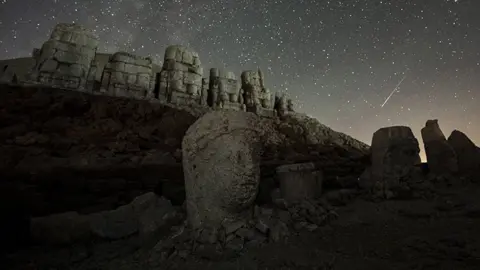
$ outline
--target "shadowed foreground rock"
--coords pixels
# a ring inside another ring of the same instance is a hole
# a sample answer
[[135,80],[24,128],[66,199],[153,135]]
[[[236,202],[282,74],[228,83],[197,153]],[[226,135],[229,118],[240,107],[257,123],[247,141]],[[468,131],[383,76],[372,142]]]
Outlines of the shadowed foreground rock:
[[228,111],[219,111],[206,114],[194,123],[187,131],[182,143],[183,163],[185,178],[187,213],[189,224],[196,229],[204,227],[218,228],[224,223],[230,223],[253,218],[253,202],[256,196],[260,178],[260,161],[262,149],[260,141],[260,132],[258,128],[259,118],[251,113]]
[[454,130],[448,138],[448,142],[455,152],[457,157],[458,163],[458,169],[461,174],[467,174],[475,171],[480,169],[480,151],[477,147],[462,131]]
[[375,132],[372,139],[371,154],[371,168],[367,169],[361,179],[361,185],[367,189],[374,189],[381,197],[390,197],[395,195],[394,191],[401,187],[402,183],[410,180],[416,164],[420,164],[419,148],[418,141],[409,127],[403,126],[394,126],[392,127],[382,128]]
[[428,162],[428,166],[431,173],[438,175],[446,175],[458,172],[457,157],[454,150],[449,144],[446,139],[438,124],[438,120],[427,120],[425,127],[421,131],[423,141]]

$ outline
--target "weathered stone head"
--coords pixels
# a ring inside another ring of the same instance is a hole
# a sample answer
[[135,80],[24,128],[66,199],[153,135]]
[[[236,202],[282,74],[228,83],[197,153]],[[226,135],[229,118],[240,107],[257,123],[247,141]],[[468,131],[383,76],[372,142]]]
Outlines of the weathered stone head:
[[253,205],[258,189],[260,174],[260,158],[261,154],[260,133],[257,116],[251,113],[231,111],[215,111],[205,115],[195,122],[187,131],[182,143],[183,165],[185,180],[187,211],[188,222],[194,229],[205,228],[219,228],[222,224],[249,219],[253,211]]
[[409,127],[403,126],[393,126],[380,129],[374,133],[371,146],[371,175],[362,180],[361,185],[365,188],[375,188],[385,194],[394,189],[398,188],[403,181],[407,181],[411,174],[415,165],[421,162],[419,154],[420,151],[418,141]]
[[249,70],[250,71],[243,71],[241,75],[241,83],[243,88],[254,87],[260,87],[260,76],[258,72]]
[[480,170],[480,151],[474,143],[469,139],[467,135],[460,131],[454,130],[448,138],[448,142],[455,152],[457,156],[459,172],[463,174],[466,173],[470,173],[476,170]]

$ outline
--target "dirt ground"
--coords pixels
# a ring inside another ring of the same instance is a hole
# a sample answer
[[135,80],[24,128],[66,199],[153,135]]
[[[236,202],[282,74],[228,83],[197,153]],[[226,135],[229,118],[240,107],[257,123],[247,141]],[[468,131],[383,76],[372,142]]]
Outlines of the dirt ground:
[[8,256],[8,267],[12,269],[193,269],[333,269],[337,270],[364,269],[456,269],[480,269],[480,187],[477,183],[453,187],[438,187],[435,194],[431,199],[373,202],[360,196],[345,206],[337,207],[338,218],[313,232],[292,230],[291,235],[286,242],[265,244],[259,247],[250,247],[237,254],[212,260],[194,256],[176,256],[164,261],[154,254],[155,244],[158,239],[151,239],[149,245],[134,238],[86,246],[79,246],[50,250],[39,248],[24,251]]

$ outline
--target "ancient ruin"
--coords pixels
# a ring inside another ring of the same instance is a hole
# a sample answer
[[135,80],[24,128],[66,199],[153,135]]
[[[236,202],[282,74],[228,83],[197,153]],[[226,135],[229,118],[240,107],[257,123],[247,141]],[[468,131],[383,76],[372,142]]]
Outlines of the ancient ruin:
[[243,101],[243,93],[238,81],[233,72],[227,72],[215,68],[211,68],[210,73],[208,91],[208,105],[213,108],[225,109],[238,110],[246,110],[245,105]]
[[448,138],[448,142],[455,152],[457,157],[458,165],[458,171],[463,174],[464,173],[469,173],[476,170],[480,169],[480,151],[478,147],[469,139],[467,135],[460,131],[454,130]]
[[152,59],[138,56],[123,52],[117,52],[111,56],[107,65],[103,71],[100,89],[100,92],[108,93],[109,95],[116,96],[129,97],[141,99],[153,97],[154,79],[152,68]]
[[314,199],[320,196],[322,184],[322,174],[318,170],[313,163],[298,163],[300,164],[283,165],[276,168],[276,177],[280,185],[280,196],[289,202],[301,201],[307,199]]
[[241,87],[243,94],[243,99],[245,103],[247,112],[252,112],[265,117],[275,117],[276,113],[271,102],[271,94],[269,89],[265,87],[264,82],[264,77],[262,72],[259,68],[258,71],[246,71],[242,72],[241,77]]
[[418,142],[410,128],[405,126],[394,126],[392,127],[382,128],[375,132],[372,139],[371,152],[371,168],[368,168],[361,179],[361,186],[367,189],[371,189],[380,196],[388,198],[394,196],[395,190],[400,188],[403,183],[409,181],[412,175],[415,166],[421,162],[419,154],[420,150]]
[[219,111],[206,114],[194,123],[188,130],[182,142],[183,162],[186,195],[187,215],[190,226],[195,229],[214,228],[219,228],[226,223],[245,222],[252,218],[253,202],[256,196],[260,178],[260,156],[262,151],[260,141],[260,131],[255,128],[258,124],[258,119],[252,114],[230,111]]
[[180,46],[174,45],[168,47],[165,52],[163,67],[160,73],[160,78],[158,93],[155,94],[157,98],[173,104],[182,105],[194,103],[201,103],[203,69],[199,57],[197,53],[187,48]]
[[217,110],[231,110],[252,112],[263,117],[270,118],[295,113],[293,101],[284,95],[275,94],[275,101],[270,91],[266,86],[263,72],[259,69],[255,71],[244,71],[239,78],[232,72],[216,68],[210,68],[208,76],[204,77],[204,71],[198,53],[191,49],[178,45],[172,45],[166,48],[161,68],[148,57],[144,57],[125,52],[117,52],[110,55],[97,53],[98,39],[92,31],[76,24],[62,24],[56,25],[49,40],[43,44],[42,49],[33,49],[32,56],[35,62],[27,76],[21,77],[17,76],[17,70],[5,66],[0,77],[0,82],[11,84],[18,84],[50,86],[96,94],[148,100],[153,102],[158,101],[179,106],[190,105],[207,107]]
[[448,143],[446,138],[440,128],[437,119],[433,120],[428,120],[424,128],[422,128],[421,132],[427,158],[429,170],[434,174],[439,175],[446,175],[454,173],[458,171],[457,159],[456,154],[453,148]]
[[33,54],[36,61],[36,63],[30,75],[32,80],[44,84],[63,88],[83,90],[86,86],[88,76],[92,61],[94,59],[99,41],[92,31],[75,24],[58,24],[54,29],[49,40],[45,42],[39,51],[35,50]]

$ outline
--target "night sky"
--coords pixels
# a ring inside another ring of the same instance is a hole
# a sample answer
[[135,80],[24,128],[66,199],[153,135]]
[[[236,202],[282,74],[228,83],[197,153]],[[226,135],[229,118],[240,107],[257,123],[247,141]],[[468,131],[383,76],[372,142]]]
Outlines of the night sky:
[[[393,125],[409,125],[420,139],[420,130],[428,119],[437,119],[447,137],[454,128],[463,131],[479,146],[480,138],[480,0],[346,0],[342,1],[312,0],[197,0],[14,0],[0,0],[0,59],[29,56],[34,47],[39,47],[48,37],[55,24],[62,22],[76,22],[95,30],[101,41],[100,52],[126,51],[145,56],[153,56],[160,64],[166,45],[181,44],[190,47],[198,52],[205,68],[223,67],[239,75],[242,70],[262,68],[266,77],[266,84],[273,91],[285,90],[298,102],[299,110],[317,118],[324,124],[369,143],[373,132],[382,127]],[[391,98],[384,102],[393,91]]]

